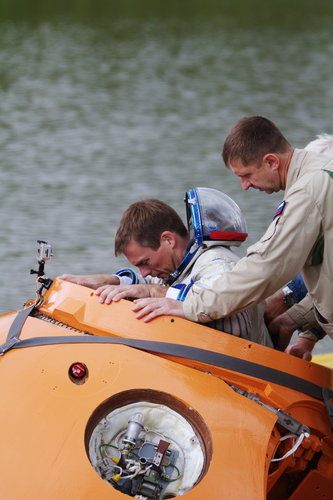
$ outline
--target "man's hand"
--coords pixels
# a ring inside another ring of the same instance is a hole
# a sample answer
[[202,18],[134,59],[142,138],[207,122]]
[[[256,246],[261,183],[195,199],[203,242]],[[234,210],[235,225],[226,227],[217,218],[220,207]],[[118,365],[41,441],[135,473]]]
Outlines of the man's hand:
[[290,307],[285,303],[284,298],[284,294],[281,290],[275,294],[267,298],[266,301],[264,313],[264,317],[266,325],[267,325],[278,316],[282,314]]
[[277,349],[282,351],[285,350],[289,343],[291,338],[294,331],[299,328],[299,324],[295,323],[287,313],[284,313],[279,316],[269,323],[268,328],[270,334],[275,347]]
[[163,297],[167,291],[167,287],[161,285],[147,284],[137,284],[135,285],[124,285],[112,286],[106,285],[98,288],[95,293],[99,298],[100,303],[110,304],[112,301],[116,302],[122,299],[129,298],[159,297]]
[[104,285],[119,285],[119,279],[117,276],[100,274],[94,275],[80,275],[64,274],[59,277],[60,279],[74,283],[83,286],[94,289],[96,289]]
[[309,339],[298,337],[296,341],[293,345],[288,346],[286,350],[285,351],[286,353],[303,359],[309,361],[311,361],[312,357],[312,351],[315,345],[315,342]]
[[144,317],[144,322],[148,322],[157,317],[163,315],[168,315],[177,316],[185,318],[183,311],[183,302],[168,298],[145,298],[143,299],[134,300],[135,304],[132,308],[133,312],[140,311],[136,316],[137,319],[140,319]]

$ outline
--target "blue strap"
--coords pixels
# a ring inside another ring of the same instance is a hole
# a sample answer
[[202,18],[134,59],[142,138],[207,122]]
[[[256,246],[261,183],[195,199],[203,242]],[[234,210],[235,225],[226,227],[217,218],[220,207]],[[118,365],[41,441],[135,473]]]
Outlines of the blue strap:
[[20,340],[19,338],[23,324],[34,307],[34,305],[29,308],[19,311],[10,328],[6,343],[1,346],[2,354],[12,349],[32,347],[48,345],[71,344],[113,344],[122,345],[150,352],[189,359],[247,375],[277,384],[297,391],[319,400],[324,401],[328,410],[332,425],[333,425],[333,407],[329,400],[333,397],[333,391],[293,375],[283,372],[282,371],[228,355],[186,345],[163,342],[111,337],[83,335],[73,336],[45,337],[36,337]]
[[[258,378],[298,391],[320,400],[324,400],[323,388],[313,383],[296,376],[268,367],[239,358],[203,349],[185,345],[164,342],[140,340],[135,339],[99,336],[83,336],[36,337],[20,340],[11,348],[23,348],[47,345],[70,344],[115,344],[122,345],[150,352],[174,356],[192,360],[252,376]],[[327,398],[333,398],[333,391],[327,388],[325,394]]]
[[22,328],[27,318],[35,307],[35,303],[31,306],[26,308],[19,311],[18,312],[9,330],[6,341],[0,348],[0,355],[2,355],[9,350],[14,347],[17,343],[22,341],[19,338]]

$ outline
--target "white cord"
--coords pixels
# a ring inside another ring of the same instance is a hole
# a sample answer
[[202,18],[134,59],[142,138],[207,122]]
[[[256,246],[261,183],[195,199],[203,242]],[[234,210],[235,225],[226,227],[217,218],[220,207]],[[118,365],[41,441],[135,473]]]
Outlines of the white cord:
[[[275,462],[280,461],[288,457],[294,453],[298,449],[302,442],[304,438],[308,438],[309,437],[309,433],[305,432],[303,432],[299,437],[292,448],[283,456],[279,458],[273,459],[272,458],[271,462]],[[298,437],[294,434],[289,434],[284,436],[280,439],[280,443],[281,442],[289,438],[293,438]]]

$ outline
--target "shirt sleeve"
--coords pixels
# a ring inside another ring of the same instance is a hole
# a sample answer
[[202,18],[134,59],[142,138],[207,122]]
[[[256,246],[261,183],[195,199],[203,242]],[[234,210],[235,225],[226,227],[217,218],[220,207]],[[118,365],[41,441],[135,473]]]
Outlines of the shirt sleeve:
[[315,317],[313,303],[311,298],[308,293],[301,301],[294,305],[286,311],[289,316],[304,330],[309,329],[313,327],[319,327]]
[[130,284],[136,284],[141,283],[143,278],[133,270],[130,268],[123,268],[114,273],[115,276],[118,276],[121,285]]
[[118,276],[121,285],[136,284],[162,284],[162,280],[156,277],[155,278],[149,275],[144,278],[141,275],[130,268],[123,268],[114,273],[115,276]]
[[254,306],[279,289],[300,272],[310,255],[313,247],[321,232],[321,216],[318,208],[305,188],[301,189],[291,189],[288,194],[282,214],[273,221],[262,238],[248,249],[247,256],[240,260],[232,271],[227,272],[213,280],[208,288],[195,284],[192,289],[192,295],[185,300],[183,305],[185,317],[193,321],[206,322],[233,314]]

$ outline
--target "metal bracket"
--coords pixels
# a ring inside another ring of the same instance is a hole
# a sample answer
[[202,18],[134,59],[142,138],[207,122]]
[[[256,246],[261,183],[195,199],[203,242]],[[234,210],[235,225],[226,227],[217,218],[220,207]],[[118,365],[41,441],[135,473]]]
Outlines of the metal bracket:
[[253,401],[275,414],[278,418],[277,422],[283,427],[294,434],[299,436],[303,433],[311,434],[310,428],[303,424],[299,421],[281,409],[277,409],[266,404],[261,401],[259,397],[246,391],[240,389],[233,385],[229,384],[232,389],[239,394]]

